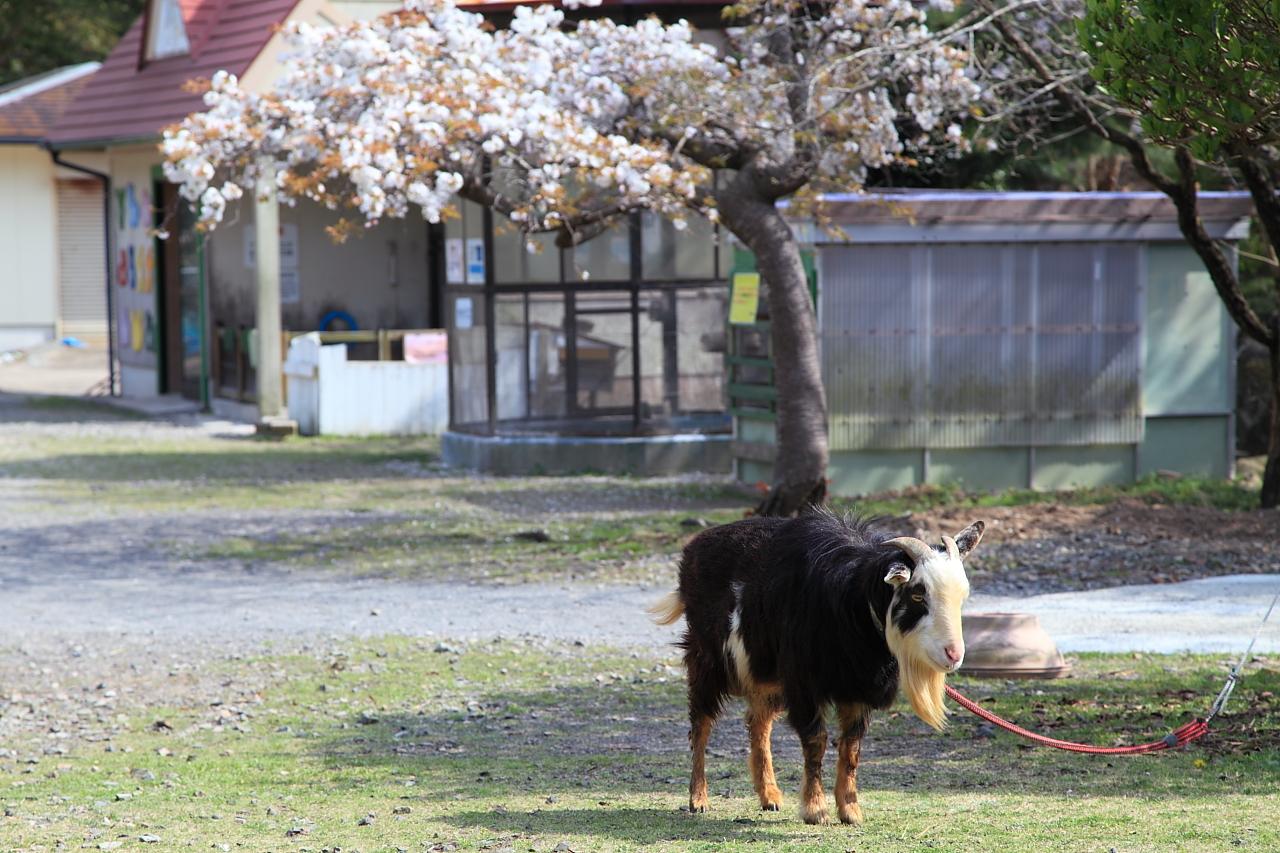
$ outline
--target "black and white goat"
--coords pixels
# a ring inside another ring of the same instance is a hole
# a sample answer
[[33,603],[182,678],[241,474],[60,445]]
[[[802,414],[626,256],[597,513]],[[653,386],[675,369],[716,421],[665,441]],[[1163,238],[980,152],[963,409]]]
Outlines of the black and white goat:
[[827,821],[821,762],[828,742],[823,712],[830,704],[836,708],[840,732],[836,797],[838,818],[845,823],[862,822],[855,781],[860,745],[871,711],[888,707],[901,687],[918,717],[937,730],[945,725],[944,676],[958,669],[964,657],[960,609],[970,591],[962,560],[979,542],[985,526],[979,520],[936,548],[912,537],[892,537],[872,521],[849,521],[819,509],[795,519],[752,518],[703,531],[686,545],[679,567],[679,587],[651,610],[659,624],[672,624],[683,614],[688,624],[681,644],[687,671],[692,759],[690,810],[698,813],[708,809],[704,751],[713,725],[728,695],[746,698],[752,780],[763,810],[779,810],[782,798],[773,772],[770,739],[774,719],[784,711],[802,743],[805,764],[800,815],[810,824]]

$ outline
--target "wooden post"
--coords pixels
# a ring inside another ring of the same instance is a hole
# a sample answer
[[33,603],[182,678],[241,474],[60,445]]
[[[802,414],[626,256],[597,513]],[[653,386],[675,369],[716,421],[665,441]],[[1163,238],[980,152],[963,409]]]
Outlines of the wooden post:
[[248,369],[246,352],[247,346],[247,332],[242,323],[236,328],[234,349],[236,365],[236,377],[237,399],[243,403],[248,399],[247,389],[247,377]]
[[291,428],[283,410],[282,377],[282,340],[280,276],[279,206],[276,195],[274,170],[267,169],[256,187],[255,221],[256,259],[258,363],[256,367],[257,399],[259,416],[258,429],[259,433],[290,434],[296,431],[296,425]]

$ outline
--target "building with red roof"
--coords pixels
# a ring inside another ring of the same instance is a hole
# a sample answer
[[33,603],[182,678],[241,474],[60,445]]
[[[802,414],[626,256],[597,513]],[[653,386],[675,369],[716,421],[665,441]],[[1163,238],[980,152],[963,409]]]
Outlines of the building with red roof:
[[106,338],[107,309],[101,274],[104,254],[102,194],[96,181],[84,174],[56,164],[46,149],[50,133],[88,83],[100,64],[91,62],[39,74],[0,88],[0,215],[0,257],[6,260],[0,275],[0,351],[27,348],[59,337]]
[[[61,161],[86,166],[101,173],[101,187],[108,200],[110,257],[105,269],[111,307],[114,362],[119,370],[115,388],[128,397],[173,393],[207,401],[210,325],[204,240],[194,233],[190,213],[162,177],[158,145],[163,129],[204,106],[196,88],[189,85],[223,70],[265,86],[274,77],[282,24],[294,20],[321,24],[345,21],[347,16],[327,0],[152,0],[95,73],[87,79],[48,132],[49,145]],[[173,240],[157,240],[161,230],[174,234]]]
[[[256,364],[275,360],[270,333],[265,344],[254,334],[262,308],[257,297],[264,284],[257,258],[261,245],[274,245],[281,258],[279,272],[265,286],[279,287],[281,325],[288,330],[313,330],[335,321],[364,330],[442,327],[448,304],[444,245],[467,238],[430,227],[419,218],[384,222],[339,247],[324,230],[337,218],[316,204],[278,209],[279,228],[262,234],[253,200],[241,200],[213,235],[197,234],[191,212],[162,177],[158,145],[163,129],[204,106],[191,83],[224,71],[235,74],[247,90],[267,88],[280,72],[281,27],[287,23],[340,24],[398,9],[401,0],[149,0],[145,10],[52,126],[50,146],[63,161],[95,166],[109,183],[110,260],[107,273],[119,391],[127,396],[177,394],[216,405],[220,396],[246,400],[262,394]],[[721,0],[657,3],[622,0],[569,14],[606,14],[627,21],[652,13],[714,20]],[[501,25],[517,3],[472,1]],[[480,222],[478,212],[467,213],[467,229]],[[495,251],[512,251],[501,238]],[[169,232],[171,239],[157,240],[158,231]],[[273,403],[257,400],[265,412]]]

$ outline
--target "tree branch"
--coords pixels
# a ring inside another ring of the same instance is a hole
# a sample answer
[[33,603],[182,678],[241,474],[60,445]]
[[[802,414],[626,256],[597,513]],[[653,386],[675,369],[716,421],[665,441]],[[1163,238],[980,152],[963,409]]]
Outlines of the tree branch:
[[1198,211],[1198,187],[1196,179],[1196,164],[1188,149],[1180,147],[1175,150],[1175,160],[1179,173],[1177,192],[1169,194],[1177,212],[1179,227],[1185,238],[1204,263],[1214,285],[1229,314],[1242,331],[1270,349],[1278,344],[1273,334],[1257,315],[1244,296],[1236,269],[1217,242],[1211,239],[1205,230]]
[[[1177,179],[1171,179],[1156,169],[1142,140],[1103,121],[1091,110],[1083,93],[1073,86],[1057,85],[1051,91],[1052,96],[1094,134],[1126,151],[1136,171],[1171,200],[1177,213],[1179,228],[1188,243],[1202,260],[1229,314],[1242,331],[1270,348],[1280,344],[1246,300],[1233,264],[1216,241],[1209,236],[1199,215],[1196,163],[1187,148],[1175,148],[1175,160],[1178,171]],[[1043,83],[1056,82],[1057,78],[1038,53],[1004,17],[997,17],[992,20],[1002,39]],[[993,8],[992,0],[976,0],[985,11]],[[1280,228],[1280,215],[1275,222]]]

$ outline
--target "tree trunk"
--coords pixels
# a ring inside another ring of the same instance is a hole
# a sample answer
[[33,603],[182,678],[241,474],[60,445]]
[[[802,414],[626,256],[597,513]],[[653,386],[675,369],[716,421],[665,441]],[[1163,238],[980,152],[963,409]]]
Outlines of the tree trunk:
[[771,201],[727,193],[720,196],[720,211],[727,225],[755,255],[758,270],[767,289],[775,386],[777,395],[776,448],[772,489],[755,510],[759,515],[792,515],[811,504],[825,504],[828,455],[826,402],[819,361],[815,315],[799,247],[792,230]]
[[1268,447],[1268,457],[1263,476],[1260,500],[1261,506],[1266,509],[1274,509],[1280,506],[1280,311],[1273,319],[1273,342],[1269,349],[1270,378],[1272,397],[1270,407],[1270,425]]

